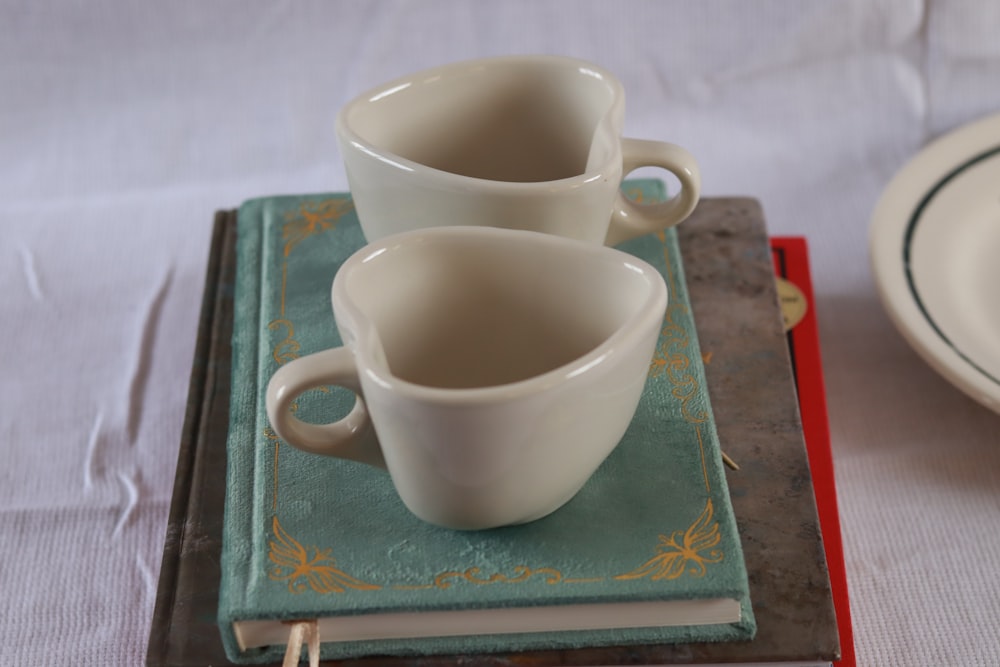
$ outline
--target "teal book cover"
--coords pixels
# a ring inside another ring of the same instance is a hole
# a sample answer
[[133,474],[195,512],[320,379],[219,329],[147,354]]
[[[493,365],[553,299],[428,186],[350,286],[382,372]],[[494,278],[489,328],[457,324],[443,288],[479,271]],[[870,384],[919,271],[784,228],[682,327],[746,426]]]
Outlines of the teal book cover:
[[[745,565],[730,500],[674,230],[647,236],[617,246],[659,268],[668,284],[669,303],[641,402],[621,443],[576,496],[553,514],[529,524],[482,531],[455,531],[428,525],[407,512],[385,472],[362,464],[304,453],[284,443],[270,430],[264,410],[264,390],[273,371],[291,359],[340,344],[330,304],[330,286],[339,264],[365,244],[350,197],[346,193],[262,198],[249,201],[239,209],[230,420],[227,448],[227,481],[218,620],[229,658],[244,663],[278,661],[283,655],[288,621],[338,618],[344,627],[355,621],[400,614],[426,618],[480,618],[485,627],[454,635],[445,625],[422,636],[337,636],[320,630],[324,660],[372,655],[433,655],[656,643],[750,640],[755,632]],[[305,421],[328,421],[347,413],[355,395],[341,388],[320,388],[301,397],[294,409]],[[613,627],[619,605],[655,605],[679,603],[668,625]],[[520,627],[540,609],[544,618],[559,618],[562,610],[591,609],[608,609],[577,628],[570,619],[557,630]],[[632,198],[662,199],[664,185],[651,179],[623,185]],[[715,600],[728,603],[726,620],[684,611]],[[519,622],[504,630],[513,609]]]

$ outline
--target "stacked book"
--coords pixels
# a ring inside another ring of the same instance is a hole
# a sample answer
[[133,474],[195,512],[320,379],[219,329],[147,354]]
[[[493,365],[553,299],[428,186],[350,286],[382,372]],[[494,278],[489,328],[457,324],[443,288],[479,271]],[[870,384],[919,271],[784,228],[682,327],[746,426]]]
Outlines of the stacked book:
[[[554,514],[529,524],[485,531],[454,531],[425,524],[405,511],[385,473],[360,464],[306,454],[281,442],[268,427],[261,393],[274,370],[290,359],[340,344],[329,308],[329,286],[338,265],[364,243],[349,195],[327,194],[255,200],[216,217],[191,387],[147,662],[151,665],[280,664],[293,628],[318,627],[323,660],[340,663],[445,665],[473,660],[540,664],[825,664],[853,659],[814,317],[807,305],[809,289],[804,245],[796,239],[769,240],[759,204],[749,199],[705,199],[678,229],[634,240],[618,246],[659,268],[670,290],[670,301],[642,401],[623,441],[577,496]],[[304,398],[296,413],[308,419],[347,412],[354,395],[324,389]],[[661,198],[662,184],[637,180],[624,186],[634,197]],[[799,287],[777,293],[775,267]],[[797,325],[786,332],[778,303],[786,303]],[[726,469],[723,452],[738,464]]]

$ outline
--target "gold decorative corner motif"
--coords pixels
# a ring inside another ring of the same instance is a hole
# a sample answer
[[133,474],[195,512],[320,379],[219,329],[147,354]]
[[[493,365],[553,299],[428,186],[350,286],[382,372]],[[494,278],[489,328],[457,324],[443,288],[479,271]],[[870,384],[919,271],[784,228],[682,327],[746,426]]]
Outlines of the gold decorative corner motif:
[[682,414],[689,423],[704,423],[708,418],[707,411],[703,408],[695,409],[691,402],[699,393],[699,384],[694,374],[690,372],[691,361],[686,352],[690,342],[685,328],[674,320],[675,314],[686,314],[687,308],[685,304],[675,304],[668,307],[661,333],[661,340],[650,363],[649,377],[666,376],[673,386],[672,395],[680,401]]
[[[313,546],[308,549],[286,532],[275,515],[272,522],[273,539],[269,541],[269,559],[273,564],[268,573],[269,578],[276,581],[286,581],[289,592],[297,594],[310,589],[319,594],[342,593],[348,589],[363,590],[380,590],[380,586],[364,582],[338,569],[330,548],[321,550],[317,547]],[[310,548],[314,554],[309,558]]]
[[294,247],[307,238],[321,232],[333,229],[340,218],[355,208],[352,198],[334,198],[317,202],[313,201],[306,201],[301,203],[296,211],[286,214],[286,220],[282,230],[282,239],[284,243],[284,256],[288,257]]
[[722,562],[724,556],[723,552],[716,548],[721,540],[719,525],[714,519],[713,501],[709,498],[704,509],[692,525],[686,531],[676,531],[669,537],[661,535],[656,555],[631,572],[616,576],[615,580],[631,580],[647,578],[654,580],[675,580],[686,574],[696,577],[703,577],[706,573],[706,564]]

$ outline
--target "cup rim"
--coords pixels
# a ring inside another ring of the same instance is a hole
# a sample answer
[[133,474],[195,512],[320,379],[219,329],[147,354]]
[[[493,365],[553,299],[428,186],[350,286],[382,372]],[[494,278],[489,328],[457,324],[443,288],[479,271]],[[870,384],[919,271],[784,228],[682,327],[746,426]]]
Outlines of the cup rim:
[[[517,400],[535,395],[558,383],[580,384],[589,373],[585,372],[603,366],[623,355],[629,354],[652,329],[658,329],[664,317],[669,300],[668,287],[660,272],[646,261],[618,249],[535,231],[479,226],[448,226],[413,230],[387,236],[358,250],[346,260],[336,274],[331,287],[331,302],[338,325],[355,332],[353,341],[343,343],[351,349],[357,360],[359,374],[368,376],[381,386],[401,396],[426,402],[468,406]],[[355,267],[373,260],[394,247],[432,242],[439,237],[446,239],[474,239],[485,245],[507,238],[585,253],[591,256],[615,256],[625,270],[636,273],[646,278],[649,290],[633,316],[618,326],[614,332],[593,349],[569,362],[537,375],[510,383],[480,387],[449,388],[424,385],[406,380],[392,373],[386,364],[375,363],[370,345],[357,345],[357,338],[378,339],[374,326],[347,292],[347,278]],[[363,321],[369,329],[359,333]]]
[[621,142],[614,141],[609,160],[598,167],[569,177],[544,181],[501,181],[469,176],[443,170],[420,163],[382,149],[360,136],[350,125],[348,118],[358,107],[371,103],[374,98],[389,95],[416,81],[464,70],[482,67],[494,67],[511,64],[537,63],[541,65],[570,66],[603,82],[612,89],[612,104],[595,127],[595,135],[602,131],[617,136],[614,125],[616,119],[624,115],[624,89],[619,79],[608,70],[589,61],[569,56],[542,54],[521,54],[489,57],[453,62],[410,73],[382,83],[355,96],[340,109],[335,118],[335,132],[342,154],[348,145],[399,170],[411,172],[414,177],[432,178],[443,187],[489,189],[500,191],[516,191],[529,193],[533,190],[547,190],[555,184],[567,187],[573,187],[596,179],[606,172],[610,164],[621,163]]

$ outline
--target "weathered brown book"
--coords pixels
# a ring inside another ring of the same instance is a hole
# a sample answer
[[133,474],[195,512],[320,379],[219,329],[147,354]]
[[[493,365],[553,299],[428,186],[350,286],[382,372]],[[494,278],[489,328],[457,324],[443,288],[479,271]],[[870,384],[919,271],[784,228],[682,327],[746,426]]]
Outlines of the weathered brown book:
[[[475,656],[490,664],[530,663],[535,665],[772,663],[825,664],[839,657],[836,622],[791,369],[775,290],[767,232],[760,206],[750,198],[704,199],[690,219],[677,228],[720,441],[725,452],[741,466],[727,477],[750,579],[751,597],[758,626],[756,639],[748,642],[674,644],[594,648]],[[224,493],[235,260],[235,211],[217,213],[208,265],[201,322],[192,371],[189,398],[147,658],[148,666],[228,665],[216,621]],[[454,665],[468,661],[470,656],[435,656],[419,658],[375,658],[350,661],[359,664]]]

